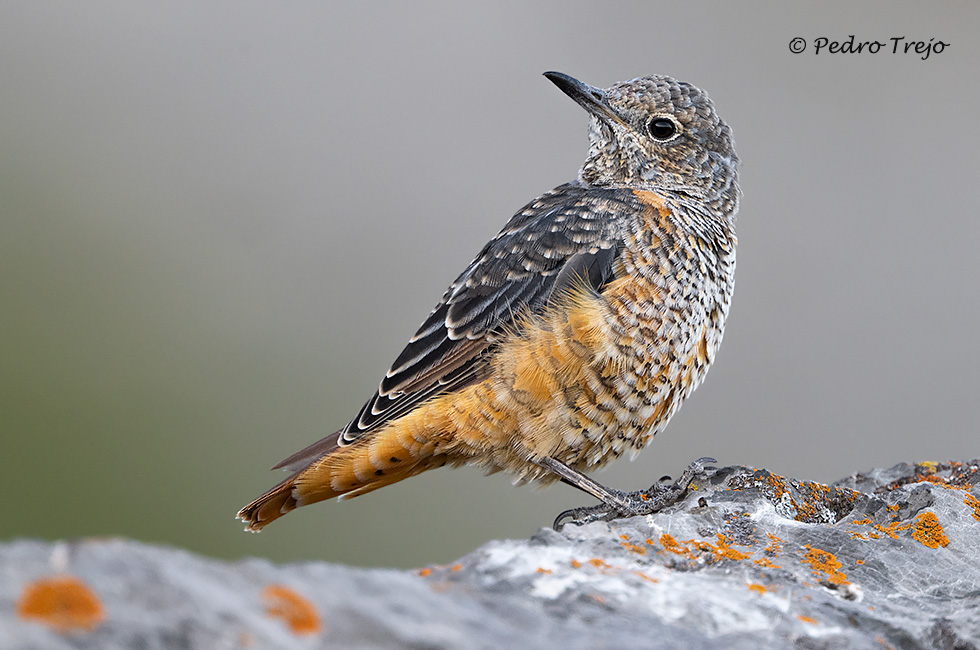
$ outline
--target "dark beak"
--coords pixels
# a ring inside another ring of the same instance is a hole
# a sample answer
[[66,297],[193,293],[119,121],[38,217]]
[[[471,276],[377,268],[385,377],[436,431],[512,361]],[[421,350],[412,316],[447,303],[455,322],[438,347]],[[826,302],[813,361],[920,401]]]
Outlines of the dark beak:
[[626,126],[625,122],[615,113],[609,105],[604,91],[589,85],[563,73],[549,71],[542,74],[551,81],[563,92],[594,116],[608,123],[613,122]]

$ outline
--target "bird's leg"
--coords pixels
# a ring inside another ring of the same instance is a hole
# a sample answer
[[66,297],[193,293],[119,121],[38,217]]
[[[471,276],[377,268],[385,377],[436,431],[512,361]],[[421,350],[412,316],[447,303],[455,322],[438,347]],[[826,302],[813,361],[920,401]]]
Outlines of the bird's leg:
[[541,466],[551,471],[567,484],[577,488],[597,498],[609,507],[614,508],[628,516],[632,512],[633,505],[630,499],[630,494],[605,487],[584,474],[551,457],[545,457],[535,462]]
[[665,477],[646,490],[628,493],[607,488],[561,462],[549,457],[539,461],[538,464],[552,471],[560,477],[562,481],[594,496],[604,503],[596,506],[575,508],[565,511],[558,515],[553,525],[557,531],[569,522],[581,525],[595,521],[605,521],[643,514],[652,514],[678,502],[684,497],[690,484],[696,477],[704,475],[714,469],[707,464],[718,461],[709,457],[699,458],[690,464],[675,483],[667,483],[671,477]]

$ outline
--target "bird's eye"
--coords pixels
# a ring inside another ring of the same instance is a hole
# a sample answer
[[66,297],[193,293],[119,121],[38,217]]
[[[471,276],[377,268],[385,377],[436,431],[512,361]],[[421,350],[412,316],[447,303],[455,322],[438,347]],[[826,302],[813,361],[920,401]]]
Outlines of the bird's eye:
[[648,123],[648,131],[653,138],[660,141],[665,141],[670,139],[677,133],[678,127],[674,121],[666,117],[655,117]]

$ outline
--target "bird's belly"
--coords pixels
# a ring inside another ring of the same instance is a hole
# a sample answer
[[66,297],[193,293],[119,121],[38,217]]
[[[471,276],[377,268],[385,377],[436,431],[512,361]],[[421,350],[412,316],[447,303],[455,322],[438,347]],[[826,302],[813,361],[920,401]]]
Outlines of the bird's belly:
[[548,455],[578,469],[596,468],[624,454],[638,452],[667,422],[703,378],[720,342],[723,319],[697,310],[688,313],[665,311],[652,285],[642,286],[642,280],[627,277],[606,285],[601,295],[585,291],[567,296],[551,308],[523,323],[520,332],[502,341],[492,363],[491,377],[459,395],[465,400],[468,424],[449,439],[470,463],[514,472],[523,480],[554,480],[554,475],[540,469],[532,460]]

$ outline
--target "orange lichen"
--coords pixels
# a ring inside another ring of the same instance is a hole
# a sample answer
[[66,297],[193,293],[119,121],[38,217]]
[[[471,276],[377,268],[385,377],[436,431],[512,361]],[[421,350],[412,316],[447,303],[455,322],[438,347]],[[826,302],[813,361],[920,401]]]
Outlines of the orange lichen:
[[[909,523],[903,523],[896,521],[887,526],[875,525],[874,528],[884,533],[894,539],[898,539],[898,533],[907,529],[912,525]],[[872,537],[876,538],[878,537],[871,534]]]
[[717,559],[742,560],[750,557],[745,553],[732,549],[728,541],[725,536],[719,533],[717,537],[718,542],[717,546],[713,546],[704,541],[702,550],[709,550]]
[[775,535],[771,533],[767,533],[767,536],[771,543],[764,549],[766,553],[776,555],[781,552],[782,546],[782,540]]
[[766,592],[766,587],[760,584],[751,583],[746,586],[751,591],[758,593],[760,596]]
[[786,486],[786,481],[784,477],[772,474],[765,477],[765,482],[772,491],[773,498],[778,501],[788,490]]
[[545,574],[550,574],[554,572],[550,569],[546,569],[542,567],[538,567],[535,572]]
[[816,625],[817,621],[813,618],[808,616],[800,615],[799,614],[798,619],[801,621],[805,623]]
[[421,577],[427,577],[431,575],[432,573],[432,569],[430,568],[423,568],[418,570],[417,571],[417,575]]
[[651,577],[640,571],[633,571],[634,574],[645,580],[650,582],[655,583],[659,582],[659,580]]
[[[866,541],[872,539],[879,539],[880,535],[872,532],[864,533],[858,531],[850,530],[848,533],[853,540],[862,540]],[[875,529],[882,530],[889,534],[891,529],[886,529],[879,525],[874,525],[870,518],[865,518],[851,522],[852,525],[872,525]],[[895,523],[890,526],[896,525]]]
[[912,537],[927,547],[932,548],[945,547],[949,542],[949,538],[945,535],[944,530],[935,514],[931,512],[923,512],[918,515],[912,533]]
[[48,625],[63,633],[92,630],[105,618],[101,603],[93,591],[80,580],[71,576],[62,576],[41,579],[27,585],[18,601],[17,610],[19,618],[33,620]]
[[812,499],[798,501],[790,499],[797,512],[795,519],[799,521],[812,519],[818,517],[823,507],[823,501],[828,498],[832,488],[825,485],[813,482],[800,483],[800,488],[806,488],[810,490]]
[[268,615],[283,620],[293,633],[306,635],[316,633],[321,630],[321,621],[315,608],[309,600],[288,587],[280,585],[270,585],[263,590],[262,597],[265,602],[265,610]]
[[855,562],[855,564],[859,565],[863,565],[864,563],[864,561],[860,559],[857,559]]
[[462,569],[462,564],[460,563],[455,563],[457,564],[453,564],[450,568],[450,571],[455,572],[456,572]]
[[619,543],[630,552],[642,555],[646,555],[646,548],[642,545],[632,543],[628,541],[623,541]]
[[760,558],[752,561],[759,566],[769,568],[780,568],[780,566],[773,563],[770,559],[766,558]]
[[599,570],[602,573],[608,575],[616,574],[620,573],[623,569],[609,564],[601,558],[596,557],[583,562],[575,559],[570,560],[570,567],[577,569],[582,568],[587,565]]
[[964,504],[973,509],[972,516],[980,522],[980,501],[976,497],[971,494],[967,493],[966,497],[964,500]]
[[699,554],[710,554],[705,557],[708,561],[729,560],[741,560],[749,558],[748,554],[739,551],[731,547],[728,539],[722,533],[716,535],[719,544],[714,545],[707,541],[695,540],[687,540],[679,542],[668,534],[661,535],[660,542],[665,551],[680,555],[688,559],[693,560],[697,558]]
[[810,523],[824,522],[837,517],[836,513],[847,503],[854,503],[859,493],[850,489],[829,486],[821,483],[792,481],[782,476],[769,473],[762,473],[751,478],[752,483],[761,489],[767,499],[783,511],[784,515],[792,516],[795,520]]
[[845,573],[840,571],[842,564],[834,555],[821,549],[814,548],[809,545],[804,545],[808,551],[807,555],[801,558],[801,562],[810,565],[814,574],[825,573],[829,583],[835,585],[850,584]]
[[695,557],[692,551],[688,548],[675,540],[671,535],[665,533],[660,536],[659,541],[664,548],[665,551],[680,555],[693,560]]
[[[945,489],[951,489],[967,491],[976,483],[975,478],[980,468],[972,464],[968,465],[962,462],[952,461],[948,463],[931,462],[916,463],[914,475],[900,478],[882,487],[886,490],[891,491],[909,483],[929,482]],[[895,509],[899,509],[896,504]]]

